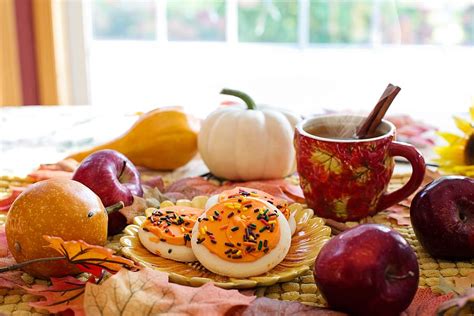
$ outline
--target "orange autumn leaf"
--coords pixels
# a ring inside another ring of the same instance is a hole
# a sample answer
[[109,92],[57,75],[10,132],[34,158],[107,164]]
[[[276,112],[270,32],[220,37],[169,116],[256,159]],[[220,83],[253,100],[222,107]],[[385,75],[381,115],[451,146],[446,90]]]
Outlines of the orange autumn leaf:
[[43,236],[44,239],[50,243],[47,247],[54,249],[63,255],[70,263],[74,264],[83,271],[91,273],[97,277],[101,275],[103,268],[109,272],[114,273],[118,272],[121,268],[134,269],[138,269],[138,266],[132,261],[120,256],[115,256],[112,250],[110,249],[99,246],[91,245],[83,241],[64,241],[61,237]]
[[40,285],[34,285],[31,287],[21,287],[30,294],[38,296],[43,296],[46,300],[35,302],[31,302],[28,304],[32,307],[40,309],[44,309],[52,313],[57,313],[65,311],[69,309],[73,311],[76,316],[85,315],[83,307],[85,284],[87,283],[70,276],[60,278],[51,278],[52,286]]
[[254,296],[246,296],[241,294],[236,290],[225,290],[208,283],[198,288],[190,287],[169,283],[167,274],[149,268],[145,268],[137,272],[122,270],[100,285],[92,284],[86,284],[84,304],[86,314],[91,315],[155,315],[159,314],[176,315],[223,315],[233,308],[248,306],[255,298]]

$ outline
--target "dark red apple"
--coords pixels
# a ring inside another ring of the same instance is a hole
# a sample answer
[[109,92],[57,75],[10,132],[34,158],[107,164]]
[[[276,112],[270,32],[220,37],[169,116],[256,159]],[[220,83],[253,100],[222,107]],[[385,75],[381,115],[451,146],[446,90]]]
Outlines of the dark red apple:
[[436,258],[453,259],[474,259],[474,179],[466,177],[456,176],[449,176],[437,179],[429,184],[419,192],[414,198],[411,205],[410,212],[411,222],[417,238],[429,254]]
[[409,306],[417,290],[419,277],[419,268],[415,253],[403,237],[397,232],[383,225],[363,224],[342,233],[333,238],[321,249],[314,266],[314,273],[316,284],[331,308],[356,315],[398,315]]
[[[137,169],[129,159],[119,152],[112,150],[101,150],[93,153],[84,159],[75,172],[72,179],[82,183],[88,187],[100,197],[102,203],[107,207],[122,201],[126,207],[132,204],[135,196],[143,196],[143,192],[139,173]],[[109,212],[108,227],[108,234],[113,235],[121,232],[127,223],[126,218],[119,211]]]

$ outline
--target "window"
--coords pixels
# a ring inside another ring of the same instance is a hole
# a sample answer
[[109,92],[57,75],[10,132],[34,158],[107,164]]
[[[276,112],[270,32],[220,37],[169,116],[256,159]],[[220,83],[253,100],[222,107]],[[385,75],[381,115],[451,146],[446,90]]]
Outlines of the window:
[[338,109],[370,109],[388,82],[401,86],[403,90],[392,108],[394,112],[423,113],[428,105],[431,111],[463,111],[472,103],[474,80],[474,2],[470,0],[337,0],[117,0],[92,0],[89,5],[91,30],[89,56],[92,103],[101,106],[145,109],[163,105],[181,104],[201,116],[205,115],[219,104],[218,91],[225,86],[243,90],[254,96],[257,102],[292,108],[304,113],[315,113],[325,108]]

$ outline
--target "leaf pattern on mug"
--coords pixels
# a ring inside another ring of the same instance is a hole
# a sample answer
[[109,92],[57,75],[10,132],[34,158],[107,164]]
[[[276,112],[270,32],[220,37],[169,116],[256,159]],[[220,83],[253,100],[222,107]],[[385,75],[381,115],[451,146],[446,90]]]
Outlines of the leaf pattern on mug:
[[371,175],[371,169],[366,166],[361,166],[353,170],[353,179],[360,185],[364,184],[370,179]]
[[300,185],[304,193],[308,193],[310,194],[312,193],[312,189],[310,184],[308,180],[304,177],[300,175],[299,181],[300,179]]
[[339,158],[335,157],[334,155],[329,152],[319,149],[314,149],[311,157],[311,161],[314,163],[319,164],[322,166],[325,171],[334,173],[335,174],[341,174],[342,170],[342,164]]
[[344,196],[342,197],[334,200],[333,203],[333,209],[338,218],[343,219],[348,218],[347,205],[350,198],[349,196]]
[[384,159],[384,165],[386,169],[390,169],[393,168],[394,164],[394,161],[392,157],[393,156],[387,155],[386,156]]

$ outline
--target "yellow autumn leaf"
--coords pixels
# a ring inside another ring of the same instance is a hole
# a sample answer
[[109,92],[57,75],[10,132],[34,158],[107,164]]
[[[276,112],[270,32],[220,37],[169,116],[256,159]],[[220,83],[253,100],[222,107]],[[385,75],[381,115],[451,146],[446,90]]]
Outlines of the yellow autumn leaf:
[[318,149],[314,149],[311,159],[312,162],[322,165],[325,171],[330,172],[337,174],[340,174],[342,171],[342,164],[340,160],[336,157],[330,153],[326,151]]

